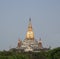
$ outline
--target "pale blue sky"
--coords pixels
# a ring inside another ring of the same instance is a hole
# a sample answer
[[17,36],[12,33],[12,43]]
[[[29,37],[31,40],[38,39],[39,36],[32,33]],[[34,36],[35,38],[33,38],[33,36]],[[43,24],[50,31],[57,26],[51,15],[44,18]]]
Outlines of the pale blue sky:
[[0,50],[9,49],[11,47],[16,47],[17,45],[18,38],[21,38],[19,39],[24,40],[24,38],[25,38],[28,25],[29,19],[31,17],[33,28],[33,32],[34,30],[35,38],[38,40],[41,36],[42,42],[44,47],[48,47],[51,46],[52,48],[59,47],[60,47],[60,0],[0,0]]

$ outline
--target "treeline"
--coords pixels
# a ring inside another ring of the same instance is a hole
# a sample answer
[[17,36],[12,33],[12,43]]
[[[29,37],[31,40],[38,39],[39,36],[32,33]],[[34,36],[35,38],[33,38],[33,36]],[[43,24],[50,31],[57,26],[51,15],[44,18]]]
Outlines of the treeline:
[[46,52],[43,51],[39,52],[17,52],[5,51],[0,51],[0,59],[60,59],[60,47],[58,48],[57,48],[50,50]]

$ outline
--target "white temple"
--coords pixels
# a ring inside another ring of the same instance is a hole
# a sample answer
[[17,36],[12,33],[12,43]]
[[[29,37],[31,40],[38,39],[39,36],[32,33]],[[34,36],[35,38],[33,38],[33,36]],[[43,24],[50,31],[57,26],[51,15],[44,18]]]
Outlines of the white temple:
[[[23,48],[24,49],[24,51],[33,51],[35,49],[39,48],[41,49],[44,48],[42,47],[42,42],[40,38],[40,41],[35,40],[35,37],[34,36],[33,28],[32,29],[31,18],[29,18],[29,24],[28,24],[28,29],[26,34],[26,38],[22,41],[22,43],[20,43],[22,45],[17,47],[17,50],[19,47],[20,49]],[[19,40],[18,43],[19,43]],[[41,41],[41,42],[40,41]]]
[[27,52],[31,51],[34,52],[38,51],[39,52],[41,50],[45,50],[45,51],[49,49],[47,48],[43,48],[41,39],[40,37],[39,41],[36,40],[34,36],[33,28],[31,22],[31,18],[29,18],[28,30],[27,31],[25,39],[23,41],[19,39],[18,40],[18,44],[16,48],[12,49],[13,50],[20,51],[21,52],[22,51]]

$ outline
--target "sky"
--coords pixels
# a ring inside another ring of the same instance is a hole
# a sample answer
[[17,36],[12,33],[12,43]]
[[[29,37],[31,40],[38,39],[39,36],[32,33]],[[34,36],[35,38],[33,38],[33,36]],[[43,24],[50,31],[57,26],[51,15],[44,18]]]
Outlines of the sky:
[[41,38],[43,46],[43,47],[47,47],[47,49],[50,45],[52,49],[53,48],[60,47],[60,0],[0,0],[0,50],[10,50],[8,49],[15,47],[13,48],[17,47],[17,43],[19,38],[21,39],[19,40],[24,40],[26,36],[27,29],[29,21],[29,18],[31,18],[33,28],[35,39],[38,40]]

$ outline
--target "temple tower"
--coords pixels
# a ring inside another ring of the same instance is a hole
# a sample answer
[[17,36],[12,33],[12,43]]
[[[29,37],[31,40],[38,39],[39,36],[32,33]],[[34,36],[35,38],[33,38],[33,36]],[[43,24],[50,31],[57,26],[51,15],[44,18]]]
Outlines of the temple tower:
[[29,19],[28,30],[26,35],[26,39],[29,40],[34,40],[34,33],[32,28],[31,19],[30,17]]
[[38,47],[40,48],[44,48],[42,46],[42,42],[41,37],[38,42]]
[[21,43],[22,43],[19,37],[18,42],[18,43],[17,47],[20,48],[21,47]]

